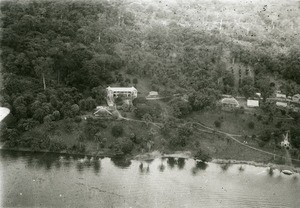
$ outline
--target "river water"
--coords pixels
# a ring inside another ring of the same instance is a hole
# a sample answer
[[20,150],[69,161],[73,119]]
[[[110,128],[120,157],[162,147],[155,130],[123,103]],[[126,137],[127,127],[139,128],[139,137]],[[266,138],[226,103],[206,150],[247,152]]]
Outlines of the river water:
[[256,167],[248,165],[243,165],[243,170],[240,170],[241,165],[233,165],[227,166],[211,163],[205,164],[197,162],[191,159],[180,159],[164,158],[146,162],[117,160],[106,158],[90,158],[86,159],[54,154],[38,154],[0,150],[0,207],[15,207],[19,206],[32,207],[140,207],[236,207],[291,207],[300,208],[300,175],[287,176],[276,170],[271,176],[266,167]]

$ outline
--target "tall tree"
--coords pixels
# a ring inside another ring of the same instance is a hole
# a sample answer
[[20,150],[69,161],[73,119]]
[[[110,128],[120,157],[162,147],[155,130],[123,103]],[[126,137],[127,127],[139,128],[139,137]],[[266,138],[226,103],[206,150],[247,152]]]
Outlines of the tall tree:
[[43,87],[45,91],[46,89],[46,76],[50,75],[51,71],[52,73],[53,68],[52,68],[54,63],[52,59],[53,58],[47,57],[40,57],[34,62],[35,66],[34,68],[37,75],[42,77]]

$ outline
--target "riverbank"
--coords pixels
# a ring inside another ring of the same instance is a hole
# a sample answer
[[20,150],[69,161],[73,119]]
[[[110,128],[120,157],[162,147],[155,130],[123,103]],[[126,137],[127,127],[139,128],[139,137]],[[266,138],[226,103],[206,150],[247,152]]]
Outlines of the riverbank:
[[[217,159],[213,158],[210,162],[212,163],[219,164],[224,164],[228,165],[232,164],[249,165],[255,166],[258,167],[269,167],[275,169],[282,170],[287,169],[291,170],[296,173],[300,173],[300,167],[296,167],[287,165],[283,165],[271,163],[267,163],[251,161],[252,160],[247,161],[243,160],[225,159]],[[195,159],[190,151],[177,151],[172,154],[164,154],[158,151],[154,151],[150,153],[136,155],[133,159],[142,161],[153,160],[159,158],[167,158],[171,157],[176,158]]]
[[[185,137],[185,143],[183,147],[181,143],[174,143],[174,140],[181,141],[179,136],[175,134],[180,127],[172,129],[169,135],[162,135],[158,127],[139,122],[134,124],[130,122],[118,121],[107,121],[97,120],[90,122],[84,120],[78,123],[67,120],[62,120],[54,123],[54,128],[49,131],[47,125],[43,124],[28,132],[21,136],[26,141],[33,138],[37,141],[43,141],[44,137],[43,131],[48,134],[50,143],[48,146],[42,145],[40,149],[33,151],[29,148],[23,148],[4,146],[2,149],[18,151],[36,152],[66,154],[93,157],[118,157],[127,160],[133,159],[136,160],[151,160],[155,158],[169,157],[180,158],[193,158],[197,151],[201,150],[214,159],[216,163],[248,164],[262,166],[293,167],[278,164],[285,164],[284,150],[274,149],[272,145],[266,145],[261,152],[247,146],[257,146],[257,142],[250,137],[244,138],[234,138],[230,134],[211,130],[212,128],[203,125],[196,128],[182,129],[180,130],[191,130],[189,137]],[[117,126],[123,129],[122,134],[117,137],[112,135],[113,128]],[[51,148],[52,145],[61,144],[65,148]],[[92,132],[96,132],[95,129],[100,133],[89,135]],[[294,163],[294,167],[300,164]],[[82,139],[81,135],[84,135],[84,139]],[[209,131],[205,131],[207,127]],[[264,153],[268,150],[268,154]],[[42,147],[48,150],[41,149]]]
[[[23,148],[1,148],[0,150],[11,151],[25,152],[46,153],[65,155],[76,157],[96,157],[101,158],[106,157],[115,158],[117,157],[125,161],[132,160],[141,161],[151,161],[155,159],[162,158],[175,158],[194,159],[193,155],[191,151],[175,151],[172,153],[163,153],[157,150],[150,152],[146,153],[142,153],[135,155],[130,155],[118,156],[117,154],[109,153],[92,154],[90,153],[80,153],[61,151],[63,152],[54,152],[42,150],[38,151],[33,151],[29,149]],[[236,165],[249,165],[257,167],[268,167],[274,169],[283,170],[287,169],[292,171],[295,173],[300,173],[300,167],[297,167],[288,165],[284,165],[267,162],[259,162],[248,160],[223,159],[214,158],[209,162],[217,164],[222,164],[227,166],[235,164]]]

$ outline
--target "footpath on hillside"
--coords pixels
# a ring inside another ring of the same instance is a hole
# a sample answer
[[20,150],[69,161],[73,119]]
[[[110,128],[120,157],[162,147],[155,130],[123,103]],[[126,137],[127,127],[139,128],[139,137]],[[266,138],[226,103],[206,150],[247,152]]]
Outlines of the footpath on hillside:
[[[286,150],[286,156],[283,156],[272,153],[249,145],[243,142],[236,138],[237,137],[241,137],[244,135],[232,134],[222,131],[209,127],[204,124],[196,122],[188,122],[183,125],[189,124],[194,126],[197,130],[202,132],[214,134],[212,133],[218,133],[227,137],[228,138],[229,138],[240,145],[244,146],[245,147],[268,155],[285,159],[286,163],[286,165],[291,166],[292,166],[292,161],[295,161],[300,162],[300,160],[291,158],[290,154],[288,150]],[[125,120],[129,121],[146,123],[151,124],[159,128],[161,128],[163,124],[158,122],[143,121],[141,120],[123,117],[118,111],[119,115],[119,118]],[[196,125],[202,127],[200,128],[196,128]]]

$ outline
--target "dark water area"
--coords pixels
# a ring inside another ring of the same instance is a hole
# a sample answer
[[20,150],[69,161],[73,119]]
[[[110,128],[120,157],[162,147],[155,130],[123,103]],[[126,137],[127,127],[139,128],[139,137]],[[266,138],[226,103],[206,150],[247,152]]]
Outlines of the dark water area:
[[231,207],[300,207],[300,175],[296,174],[289,176],[283,174],[276,170],[271,175],[266,167],[256,167],[248,165],[230,165],[226,166],[212,163],[199,163],[192,159],[174,158],[165,158],[146,161],[125,160],[120,158],[116,159],[107,158],[81,157],[44,153],[15,152],[0,150],[0,207],[129,207]]

